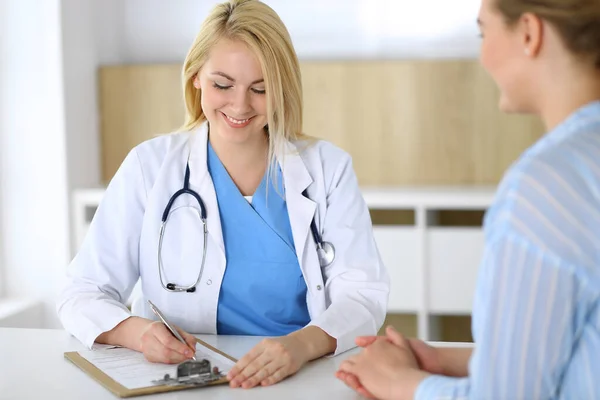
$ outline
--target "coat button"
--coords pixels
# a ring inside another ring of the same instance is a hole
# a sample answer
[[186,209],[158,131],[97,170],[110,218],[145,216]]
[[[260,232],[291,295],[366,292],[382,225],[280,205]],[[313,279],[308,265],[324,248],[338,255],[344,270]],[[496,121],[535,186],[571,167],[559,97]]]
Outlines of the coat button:
[[212,284],[212,280],[210,279],[209,278],[206,282],[206,284],[210,286]]
[[321,291],[322,290],[322,286],[321,285],[317,285],[317,287],[316,287],[318,291]]

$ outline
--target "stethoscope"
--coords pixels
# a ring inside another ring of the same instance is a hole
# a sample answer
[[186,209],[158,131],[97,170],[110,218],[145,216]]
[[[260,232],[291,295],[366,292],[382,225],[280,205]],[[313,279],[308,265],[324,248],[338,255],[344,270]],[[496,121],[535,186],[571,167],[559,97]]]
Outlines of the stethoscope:
[[[158,261],[159,275],[162,287],[169,292],[186,292],[193,293],[201,279],[206,259],[208,228],[207,230],[206,211],[205,206],[199,194],[193,190],[189,188],[190,174],[189,164],[187,164],[185,174],[183,188],[174,193],[168,202],[162,215],[159,235],[158,254]],[[170,282],[165,284],[163,276],[162,246],[165,228],[167,222],[169,218],[170,211],[176,199],[183,194],[188,194],[195,198],[200,208],[200,219],[203,226],[203,254],[201,266],[196,281],[191,285],[185,286]],[[317,254],[321,268],[331,265],[335,259],[335,248],[331,242],[324,241],[317,228],[314,217],[311,222],[311,231],[317,247]],[[306,189],[302,194],[309,199]]]

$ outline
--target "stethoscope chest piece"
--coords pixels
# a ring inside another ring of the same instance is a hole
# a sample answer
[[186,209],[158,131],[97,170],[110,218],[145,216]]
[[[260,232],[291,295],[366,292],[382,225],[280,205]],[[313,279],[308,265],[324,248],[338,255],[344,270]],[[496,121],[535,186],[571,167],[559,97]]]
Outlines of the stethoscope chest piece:
[[333,263],[335,256],[335,247],[329,242],[325,241],[320,243],[317,247],[317,254],[319,259],[319,263],[321,267],[326,267]]

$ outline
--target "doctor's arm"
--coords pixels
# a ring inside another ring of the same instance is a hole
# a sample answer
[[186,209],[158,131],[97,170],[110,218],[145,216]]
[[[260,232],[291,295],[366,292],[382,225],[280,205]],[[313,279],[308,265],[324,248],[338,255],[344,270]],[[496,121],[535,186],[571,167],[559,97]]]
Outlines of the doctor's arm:
[[389,278],[386,270],[382,263],[374,238],[369,211],[360,191],[350,156],[344,154],[333,175],[330,192],[327,198],[327,210],[323,230],[323,236],[331,239],[336,249],[336,260],[329,266],[322,269],[328,306],[327,310],[304,328],[289,335],[304,343],[304,351],[309,361],[330,354],[339,354],[355,346],[354,341],[356,336],[376,334],[385,319],[389,292]]
[[125,304],[139,276],[138,263],[138,246],[146,194],[140,164],[134,149],[125,159],[109,184],[98,207],[85,238],[77,254],[67,269],[67,281],[59,297],[57,304],[58,315],[65,329],[72,334],[88,347],[92,346],[96,338],[102,333],[111,330],[131,315]]
[[318,327],[336,340],[335,356],[354,347],[356,336],[375,335],[383,323],[387,310],[389,291],[389,277],[380,257],[375,241],[369,211],[360,191],[350,156],[345,153],[343,159],[336,167],[327,197],[327,210],[323,225],[323,237],[333,242],[336,249],[336,260],[329,266],[322,269],[327,305],[327,309],[309,324]]
[[[148,320],[132,316],[125,303],[139,277],[139,241],[146,200],[146,188],[140,162],[135,148],[127,156],[111,181],[96,212],[85,239],[67,271],[67,281],[57,301],[57,311],[64,328],[89,348],[96,342],[100,343],[115,344],[141,351],[151,360],[184,359],[185,346],[174,339],[162,325]],[[144,339],[147,343],[146,347],[152,350],[173,347],[181,351],[180,355],[170,353],[165,350],[143,351]],[[163,346],[153,345],[152,340],[162,340]],[[153,335],[144,335],[147,330]],[[155,355],[159,351],[165,353]]]

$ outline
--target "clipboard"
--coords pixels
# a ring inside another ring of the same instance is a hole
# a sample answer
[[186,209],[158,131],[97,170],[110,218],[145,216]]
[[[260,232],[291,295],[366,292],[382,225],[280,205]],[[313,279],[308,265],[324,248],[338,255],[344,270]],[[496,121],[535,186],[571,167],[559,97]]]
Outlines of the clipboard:
[[[141,388],[129,389],[116,381],[83,357],[77,352],[64,352],[64,357],[75,365],[119,398],[124,398],[168,392],[183,390],[196,389],[204,386],[187,386],[183,385],[179,386],[161,385],[150,386]],[[200,339],[196,338],[197,342],[208,349],[217,353],[234,362],[238,362],[235,358],[217,349]],[[224,378],[207,383],[205,386],[212,386],[228,383],[228,379]]]

